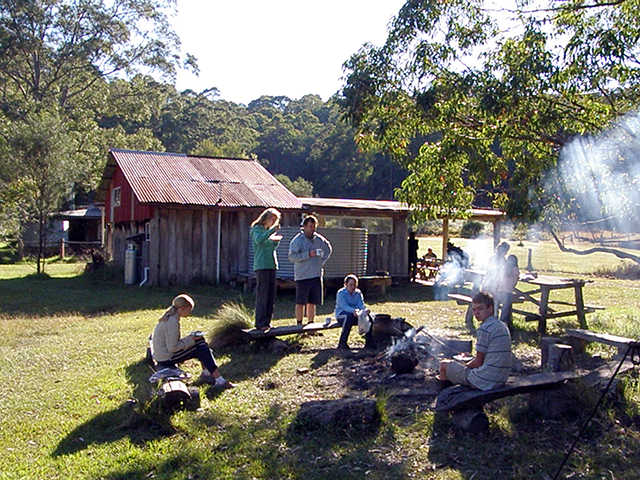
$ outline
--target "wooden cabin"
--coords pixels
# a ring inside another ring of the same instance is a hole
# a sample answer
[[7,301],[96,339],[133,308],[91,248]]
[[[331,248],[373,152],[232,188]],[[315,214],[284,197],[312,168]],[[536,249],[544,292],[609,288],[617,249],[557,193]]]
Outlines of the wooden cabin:
[[134,263],[134,279],[127,283],[146,283],[150,285],[185,285],[193,283],[214,283],[234,281],[238,275],[249,271],[248,234],[251,222],[266,208],[274,207],[281,211],[283,226],[299,226],[303,206],[299,199],[280,183],[256,160],[202,157],[181,154],[117,150],[109,150],[107,163],[98,193],[98,200],[104,202],[106,250],[115,264],[130,268],[127,262]]
[[[299,230],[300,222],[305,214],[315,214],[319,220],[318,231],[333,242],[334,253],[325,266],[325,278],[341,279],[349,272],[362,276],[389,275],[395,279],[408,279],[407,218],[411,210],[397,201],[318,198],[298,198],[279,182],[256,160],[203,157],[180,154],[118,150],[109,150],[108,159],[96,200],[104,205],[104,239],[106,255],[117,265],[125,266],[125,280],[129,283],[170,286],[197,283],[232,282],[252,276],[252,254],[249,239],[250,224],[265,208],[274,207],[282,213],[282,232],[285,237],[277,252],[280,264],[279,277],[289,279],[293,277],[293,267],[287,259],[288,242]],[[473,216],[496,224],[502,212],[475,212]]]

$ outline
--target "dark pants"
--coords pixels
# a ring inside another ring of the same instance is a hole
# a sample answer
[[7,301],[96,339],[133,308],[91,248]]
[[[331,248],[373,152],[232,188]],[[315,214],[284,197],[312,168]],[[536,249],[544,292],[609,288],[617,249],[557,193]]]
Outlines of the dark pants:
[[276,291],[276,269],[262,269],[255,271],[257,282],[255,296],[255,328],[269,327],[273,316]]
[[508,292],[499,292],[498,297],[497,297],[502,304],[502,308],[501,310],[499,319],[511,328],[512,322],[512,312],[513,294]]
[[[337,321],[342,324],[342,330],[339,341],[339,345],[346,345],[348,342],[348,338],[352,327],[358,324],[358,320],[357,316],[353,313],[343,312],[337,315]],[[371,326],[370,330],[365,336],[365,347],[373,347],[373,326]]]
[[191,347],[184,350],[180,351],[173,355],[171,359],[161,362],[157,362],[159,368],[176,368],[176,364],[181,363],[189,359],[198,359],[201,363],[203,368],[208,370],[211,374],[213,372],[218,368],[214,358],[213,353],[203,338],[202,340],[198,341]]

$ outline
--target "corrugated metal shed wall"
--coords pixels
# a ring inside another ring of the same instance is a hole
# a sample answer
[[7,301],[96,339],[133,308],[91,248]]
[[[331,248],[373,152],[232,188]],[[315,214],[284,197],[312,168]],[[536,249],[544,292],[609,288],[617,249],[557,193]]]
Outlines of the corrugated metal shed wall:
[[[337,228],[335,229],[322,229],[319,233],[329,240],[333,248],[333,253],[325,265],[324,270],[325,277],[332,278],[341,278],[351,273],[361,276],[366,275],[368,234],[366,229],[350,228]],[[286,227],[278,231],[284,237],[276,251],[279,265],[277,277],[294,279],[294,264],[288,260],[288,253],[290,242],[301,230],[296,227]],[[249,271],[253,273],[253,247],[248,230],[247,237],[249,245]]]

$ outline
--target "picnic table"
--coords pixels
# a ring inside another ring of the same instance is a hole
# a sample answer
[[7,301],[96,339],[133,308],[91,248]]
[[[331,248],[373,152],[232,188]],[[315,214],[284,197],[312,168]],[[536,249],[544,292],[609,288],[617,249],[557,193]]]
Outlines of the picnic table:
[[418,260],[416,266],[416,278],[426,281],[429,280],[435,280],[438,273],[444,262],[442,259],[434,258],[429,258],[423,257]]
[[[583,289],[584,285],[590,281],[578,279],[571,279],[548,276],[527,277],[525,274],[523,282],[536,287],[535,289],[525,291],[517,288],[514,289],[516,294],[521,296],[526,301],[532,302],[538,306],[538,314],[525,313],[525,321],[538,321],[538,332],[543,336],[546,332],[546,321],[549,319],[576,316],[579,322],[580,328],[587,329],[586,317],[586,313],[592,313],[596,310],[604,309],[604,307],[584,304]],[[552,292],[568,289],[573,290],[574,302],[567,302],[551,299]],[[568,310],[558,311],[548,305],[561,305],[574,308]],[[540,294],[539,298],[533,296]]]
[[[583,286],[591,281],[579,279],[572,279],[528,273],[521,275],[519,282],[534,286],[533,290],[515,287],[513,303],[533,303],[537,308],[537,312],[531,312],[513,308],[513,312],[523,315],[526,321],[538,321],[538,332],[542,335],[546,334],[546,327],[548,319],[576,316],[581,329],[587,329],[586,314],[603,309],[605,307],[584,304]],[[478,290],[485,272],[477,269],[467,269],[465,278],[473,283],[472,290]],[[573,302],[552,299],[552,292],[558,292],[564,290],[573,290]],[[467,303],[463,295],[450,293],[449,297],[461,302]],[[569,307],[571,308],[558,311],[556,305]]]

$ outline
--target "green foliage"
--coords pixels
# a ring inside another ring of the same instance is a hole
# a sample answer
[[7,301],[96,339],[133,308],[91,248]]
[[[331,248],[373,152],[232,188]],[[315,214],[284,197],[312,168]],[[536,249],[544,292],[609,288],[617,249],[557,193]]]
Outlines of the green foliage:
[[298,177],[295,181],[293,181],[283,174],[276,174],[275,178],[294,194],[299,197],[313,197],[313,185],[302,177]]
[[539,218],[554,198],[545,194],[541,178],[556,166],[559,151],[573,136],[595,133],[638,104],[640,68],[633,60],[640,50],[640,38],[637,34],[638,11],[635,0],[592,5],[581,2],[553,2],[549,8],[534,6],[527,2],[514,2],[497,12],[482,0],[426,0],[406,3],[391,25],[386,44],[378,48],[366,44],[346,62],[346,82],[340,98],[346,116],[358,129],[358,142],[363,148],[387,152],[411,170],[397,196],[422,210],[424,218],[432,218],[440,213],[463,219],[472,203],[504,207],[513,218]]
[[38,273],[44,270],[44,252],[50,228],[50,215],[60,207],[63,200],[68,194],[76,173],[70,154],[72,148],[63,125],[56,113],[42,112],[29,115],[25,122],[13,122],[10,141],[11,153],[8,159],[10,166],[4,168],[13,170],[13,177],[0,191],[4,213],[13,217],[20,233],[27,222],[35,222],[37,226],[38,251],[37,256],[37,269]]
[[466,221],[463,226],[461,230],[460,236],[463,238],[476,238],[480,236],[484,231],[484,227],[483,223],[475,221]]

